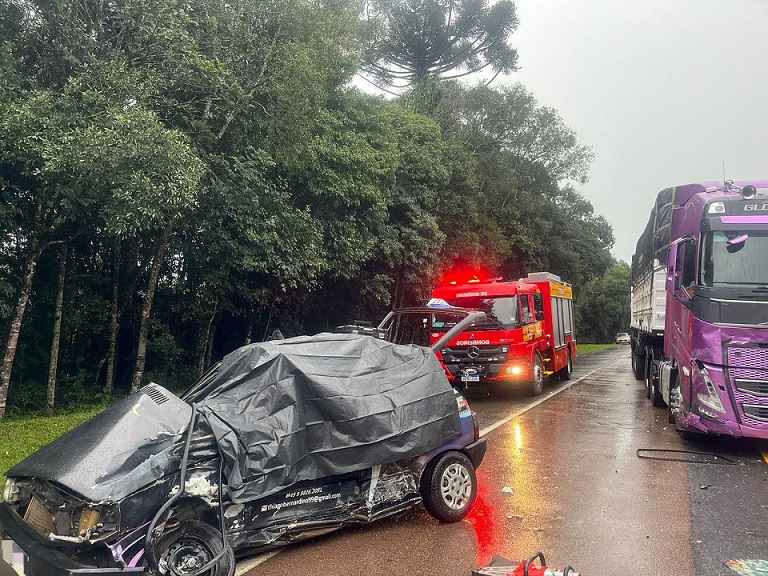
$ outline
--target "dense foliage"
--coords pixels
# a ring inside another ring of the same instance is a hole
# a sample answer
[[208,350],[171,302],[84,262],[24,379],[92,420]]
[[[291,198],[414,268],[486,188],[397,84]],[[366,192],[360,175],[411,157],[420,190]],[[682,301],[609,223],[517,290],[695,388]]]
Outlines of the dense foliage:
[[[390,307],[422,303],[445,270],[457,266],[480,266],[507,279],[546,269],[573,283],[577,297],[611,269],[612,228],[569,183],[585,182],[591,155],[553,109],[541,107],[520,84],[494,88],[459,85],[443,78],[452,69],[513,70],[517,56],[505,40],[517,25],[513,3],[385,3],[390,15],[430,9],[424,18],[458,18],[438,40],[453,47],[435,55],[423,85],[391,101],[352,88],[353,77],[373,62],[385,66],[398,30],[386,16],[347,0],[115,0],[0,0],[0,328],[8,335],[0,385],[0,420],[5,412],[5,393],[12,410],[27,411],[46,406],[46,395],[65,405],[120,394],[154,379],[175,388],[184,387],[215,360],[241,344],[266,338],[277,327],[287,336],[326,330],[355,319],[377,321]],[[504,30],[489,25],[501,9]]]

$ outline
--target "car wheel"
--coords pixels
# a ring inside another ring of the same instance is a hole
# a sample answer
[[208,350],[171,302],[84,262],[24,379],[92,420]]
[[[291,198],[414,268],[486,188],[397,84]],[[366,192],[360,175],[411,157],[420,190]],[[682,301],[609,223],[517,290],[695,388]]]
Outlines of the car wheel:
[[562,380],[566,381],[571,379],[572,371],[572,356],[569,348],[567,351],[567,362],[566,366],[561,369],[559,374],[561,379]]
[[[201,568],[212,562],[224,549],[224,543],[220,532],[204,522],[193,520],[186,520],[176,528],[164,534],[159,540],[155,548],[157,552],[158,566],[160,574],[174,576],[197,575]],[[231,548],[227,546],[227,549],[215,564],[198,576],[227,576],[234,563],[234,556]]]
[[467,516],[477,496],[477,481],[474,467],[468,457],[459,452],[451,451],[438,456],[426,469],[421,491],[424,505],[429,514],[441,522],[451,523],[459,521]]
[[537,351],[534,357],[533,378],[531,382],[532,393],[535,397],[543,393],[544,377],[543,362],[540,355]]

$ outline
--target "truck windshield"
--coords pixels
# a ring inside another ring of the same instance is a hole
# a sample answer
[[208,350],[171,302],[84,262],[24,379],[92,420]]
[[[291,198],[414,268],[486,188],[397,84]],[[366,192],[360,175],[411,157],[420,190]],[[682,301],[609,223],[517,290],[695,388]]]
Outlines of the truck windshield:
[[[485,312],[488,318],[487,325],[488,328],[508,329],[520,327],[519,314],[518,296],[508,296],[506,297],[484,298],[473,298],[447,299],[448,303],[454,306],[479,310]],[[485,324],[481,327],[486,328]]]
[[[753,285],[768,286],[768,231],[714,231],[707,233],[703,239],[701,255],[701,284],[712,287],[719,287]],[[729,244],[728,240],[738,240]]]

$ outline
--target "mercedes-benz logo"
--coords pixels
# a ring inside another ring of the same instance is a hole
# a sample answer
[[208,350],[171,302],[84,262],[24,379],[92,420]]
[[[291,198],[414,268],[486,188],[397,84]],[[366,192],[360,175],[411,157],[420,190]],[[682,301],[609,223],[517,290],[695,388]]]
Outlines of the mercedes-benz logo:
[[474,359],[480,356],[480,351],[478,347],[476,346],[470,346],[467,351],[467,356],[468,354],[469,358]]

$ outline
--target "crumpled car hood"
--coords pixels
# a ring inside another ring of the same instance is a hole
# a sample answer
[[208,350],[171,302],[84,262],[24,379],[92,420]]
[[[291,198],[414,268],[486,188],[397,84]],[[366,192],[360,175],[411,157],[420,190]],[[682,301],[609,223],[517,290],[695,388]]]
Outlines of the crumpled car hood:
[[182,435],[191,417],[191,406],[159,385],[150,384],[45,446],[7,471],[7,476],[37,478],[49,481],[93,502],[118,501],[161,477],[179,469]]

